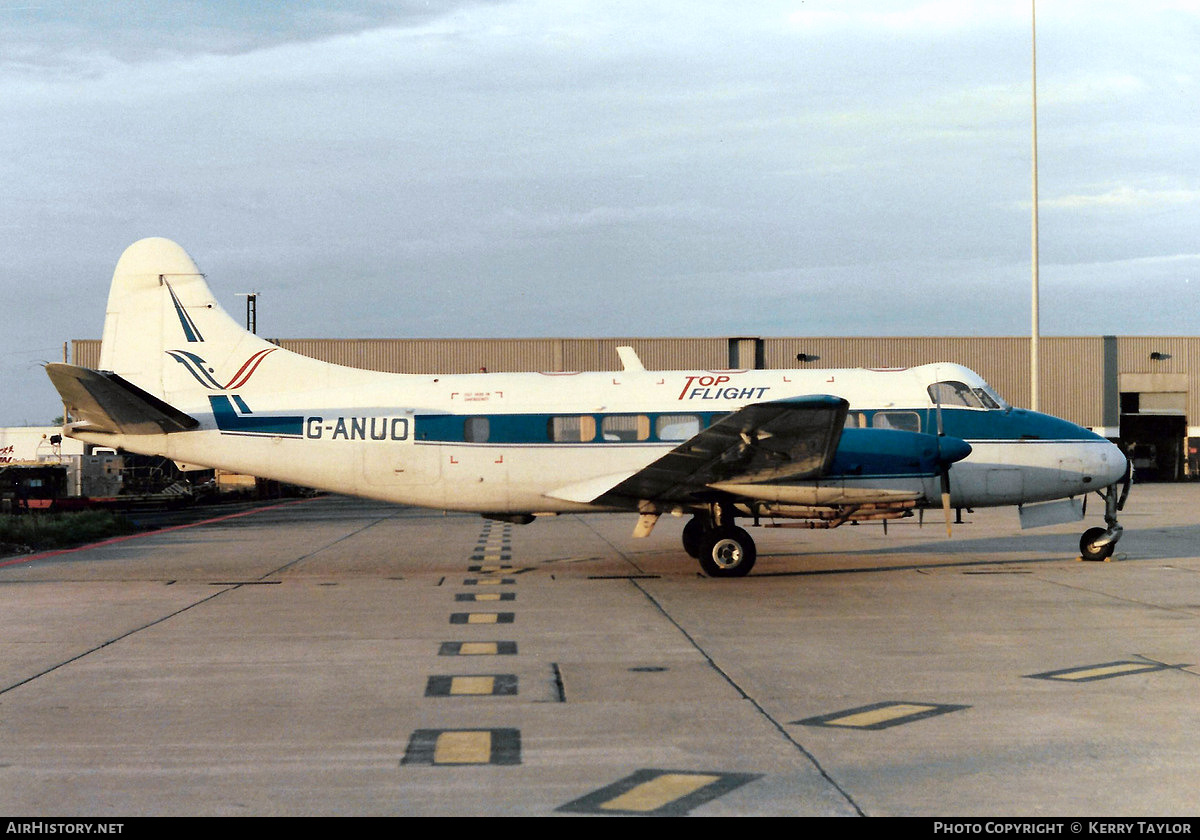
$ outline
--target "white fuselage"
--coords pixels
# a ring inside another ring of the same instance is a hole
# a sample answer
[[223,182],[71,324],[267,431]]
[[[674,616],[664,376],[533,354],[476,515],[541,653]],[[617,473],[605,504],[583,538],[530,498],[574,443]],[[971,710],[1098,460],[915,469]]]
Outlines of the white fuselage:
[[[1056,418],[1006,407],[936,406],[927,388],[949,378],[975,388],[988,388],[976,374],[958,365],[938,364],[899,370],[622,371],[609,373],[505,373],[433,376],[384,374],[327,365],[318,387],[210,389],[205,403],[167,399],[202,422],[196,431],[158,435],[75,434],[93,442],[166,456],[183,463],[217,467],[322,489],[426,507],[483,512],[554,512],[596,509],[586,501],[590,482],[598,492],[660,458],[701,427],[747,404],[822,393],[842,397],[851,404],[847,426],[896,427],[936,434],[940,415],[946,431],[969,442],[972,454],[952,466],[952,502],[958,506],[1008,505],[1074,496],[1107,486],[1122,478],[1126,460],[1117,447],[1093,433]],[[885,474],[829,476],[812,501],[822,503],[851,487],[918,490],[922,505],[937,499],[936,476]]]

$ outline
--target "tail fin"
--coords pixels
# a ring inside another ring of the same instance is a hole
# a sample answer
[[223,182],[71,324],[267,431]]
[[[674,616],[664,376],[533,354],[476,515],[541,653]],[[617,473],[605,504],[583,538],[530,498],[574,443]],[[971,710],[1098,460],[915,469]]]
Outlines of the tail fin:
[[349,380],[337,366],[289,352],[252,334],[220,307],[192,258],[176,243],[162,238],[148,238],[132,244],[118,260],[109,296],[100,359],[100,369],[113,372],[134,386],[186,413],[211,411],[212,396],[252,392],[262,396],[291,392],[302,386],[325,387],[335,379]]
[[108,299],[99,368],[113,372],[148,393],[178,407],[204,405],[204,391],[228,390],[246,382],[267,353],[278,348],[245,330],[219,306],[192,258],[178,244],[163,238],[147,238],[134,243],[122,255],[117,264]]

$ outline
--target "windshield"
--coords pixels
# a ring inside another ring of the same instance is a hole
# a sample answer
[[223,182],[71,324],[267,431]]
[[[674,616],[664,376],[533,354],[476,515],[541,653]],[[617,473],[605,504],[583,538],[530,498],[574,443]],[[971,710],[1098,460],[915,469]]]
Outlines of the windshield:
[[980,386],[972,387],[960,381],[949,380],[930,384],[927,389],[930,397],[935,406],[956,407],[964,407],[980,409],[993,409],[1004,408],[1007,404],[985,383]]

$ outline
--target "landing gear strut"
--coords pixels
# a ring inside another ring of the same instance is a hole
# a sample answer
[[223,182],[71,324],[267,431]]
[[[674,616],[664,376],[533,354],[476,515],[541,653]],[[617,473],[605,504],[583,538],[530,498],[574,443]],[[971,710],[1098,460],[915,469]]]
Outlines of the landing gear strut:
[[1106,561],[1113,553],[1116,545],[1124,530],[1117,520],[1117,512],[1123,508],[1132,484],[1132,464],[1127,469],[1125,478],[1121,485],[1113,484],[1100,493],[1105,502],[1105,521],[1107,528],[1094,527],[1085,531],[1080,540],[1081,559],[1088,561]]
[[699,513],[684,526],[682,537],[684,550],[691,556],[697,559],[705,573],[712,577],[740,577],[749,573],[756,561],[756,548],[753,540],[745,530],[733,524],[733,517],[723,505],[713,504],[707,513]]

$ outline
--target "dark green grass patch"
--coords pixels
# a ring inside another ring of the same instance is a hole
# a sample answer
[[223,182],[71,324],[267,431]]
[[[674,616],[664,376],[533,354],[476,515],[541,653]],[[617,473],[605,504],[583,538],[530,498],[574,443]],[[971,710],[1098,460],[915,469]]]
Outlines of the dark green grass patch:
[[67,513],[32,513],[0,516],[0,554],[9,554],[69,547],[107,538],[133,533],[138,530],[134,523],[122,515],[106,511],[83,511]]

